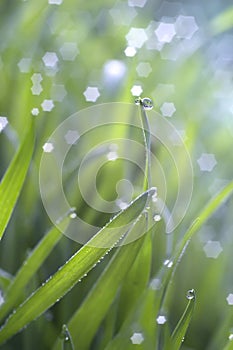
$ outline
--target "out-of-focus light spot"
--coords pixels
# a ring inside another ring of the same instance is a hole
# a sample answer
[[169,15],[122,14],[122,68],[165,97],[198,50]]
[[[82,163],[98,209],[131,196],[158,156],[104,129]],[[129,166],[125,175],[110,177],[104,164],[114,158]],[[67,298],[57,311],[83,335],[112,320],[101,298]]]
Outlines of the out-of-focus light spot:
[[137,52],[135,48],[133,47],[128,46],[124,51],[125,55],[128,57],[134,57],[136,53]]
[[34,116],[37,116],[39,113],[39,109],[38,108],[34,108],[31,110],[31,114]]
[[175,86],[171,84],[158,84],[156,88],[152,93],[152,97],[156,100],[159,105],[161,105],[166,101],[172,99],[172,97],[175,91]]
[[117,60],[112,60],[108,61],[104,64],[103,71],[105,79],[109,79],[114,81],[117,80],[121,80],[125,75],[126,71],[126,67],[123,61]]
[[79,138],[79,133],[75,130],[69,130],[65,135],[64,137],[67,144],[71,145],[76,143]]
[[44,112],[45,111],[50,112],[54,107],[54,105],[53,100],[47,99],[46,99],[42,102],[41,106]]
[[153,218],[154,221],[157,222],[161,221],[162,218],[161,215],[157,214],[155,214]]
[[28,73],[30,71],[31,63],[31,58],[22,58],[18,63],[18,67],[21,73]]
[[195,19],[193,16],[186,16],[180,15],[176,20],[175,25],[176,33],[179,38],[191,39],[194,34],[198,29]]
[[46,67],[53,68],[55,68],[58,62],[58,58],[56,54],[57,53],[51,52],[46,52],[42,59]]
[[166,323],[166,321],[167,321],[165,316],[161,315],[157,317],[156,320],[158,324],[162,324],[161,325]]
[[40,83],[43,79],[41,74],[39,73],[34,73],[31,77],[31,79],[34,85],[35,84]]
[[54,149],[54,147],[52,143],[50,142],[46,143],[45,143],[42,148],[44,149],[42,150],[46,153],[51,153]]
[[231,342],[233,339],[233,333],[231,333],[228,338]]
[[118,159],[118,153],[115,151],[111,151],[107,153],[107,159],[110,161],[114,161]]
[[131,7],[131,8],[124,2],[119,2],[115,4],[115,5],[109,12],[113,20],[116,25],[125,25],[129,26],[133,19],[136,17],[137,13],[135,9]]
[[159,20],[166,18],[170,18],[171,19],[176,17],[180,14],[182,13],[183,7],[181,3],[177,2],[173,2],[163,1],[161,4],[161,5],[155,13],[155,17],[158,21]]
[[137,48],[141,48],[148,38],[144,29],[140,28],[133,28],[135,27],[131,28],[127,35],[126,34],[126,39],[129,46]]
[[140,96],[143,91],[142,87],[139,85],[135,85],[131,88],[131,92],[133,96]]
[[143,8],[145,5],[147,1],[148,0],[128,0],[128,5],[132,7],[139,7]]
[[172,116],[176,110],[175,105],[174,107],[174,103],[170,102],[164,102],[160,109],[161,112],[163,116],[168,117],[172,117]]
[[0,132],[2,132],[2,130],[6,127],[8,123],[8,119],[6,117],[2,116],[0,116]]
[[216,166],[217,162],[215,158],[214,154],[203,153],[199,159],[197,161],[201,171],[204,171],[211,172],[215,166]]
[[233,305],[233,295],[231,292],[227,297],[226,299],[228,304],[229,305]]
[[138,333],[136,332],[131,336],[130,340],[131,339],[132,344],[136,344],[139,345],[144,341],[144,337],[143,337],[142,333]]
[[35,95],[40,95],[43,90],[43,89],[40,83],[35,83],[37,84],[33,84],[33,86],[31,88],[32,94]]
[[160,23],[158,27],[155,31],[157,38],[160,42],[166,43],[170,43],[175,35],[176,33],[174,24],[170,23],[162,23],[164,22]]
[[117,199],[116,201],[116,205],[122,210],[126,209],[127,208],[129,204],[123,200],[121,199]]
[[161,288],[162,284],[160,279],[158,278],[154,278],[150,283],[150,288],[153,290],[157,290]]
[[203,248],[205,253],[208,258],[212,258],[216,259],[220,254],[223,250],[222,246],[221,246],[220,242],[216,241],[208,241],[204,246]]
[[137,67],[136,70],[139,76],[146,77],[148,77],[152,70],[150,63],[146,62],[140,62]]
[[83,94],[85,97],[86,101],[94,102],[98,99],[100,95],[99,91],[97,87],[87,87]]
[[67,92],[64,86],[65,85],[59,84],[54,84],[52,87],[51,92],[51,96],[54,101],[59,101],[59,102],[63,101],[64,98],[67,94]]
[[59,50],[62,56],[63,60],[72,61],[74,61],[79,52],[77,45],[75,42],[66,42],[61,46],[60,50]]
[[63,1],[64,0],[48,0],[49,5],[50,4],[61,5]]
[[177,130],[177,129],[173,131],[169,136],[170,139],[175,146],[182,146],[184,141],[187,139],[186,133],[185,130]]

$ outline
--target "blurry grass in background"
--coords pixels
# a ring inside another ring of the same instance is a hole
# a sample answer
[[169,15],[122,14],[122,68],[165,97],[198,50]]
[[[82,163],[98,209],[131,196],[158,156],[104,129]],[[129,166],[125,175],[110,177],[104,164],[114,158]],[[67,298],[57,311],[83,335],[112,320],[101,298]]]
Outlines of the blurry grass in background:
[[[232,102],[233,18],[230,1],[207,3],[199,1],[180,2],[158,1],[56,1],[2,1],[0,5],[0,116],[7,117],[8,123],[0,135],[0,176],[4,174],[19,145],[24,143],[25,133],[34,118],[36,142],[31,163],[22,192],[0,246],[0,275],[1,301],[13,300],[8,309],[2,302],[0,314],[3,318],[22,302],[79,249],[80,245],[64,237],[52,226],[41,202],[38,177],[42,148],[51,132],[71,114],[97,103],[116,102],[132,102],[138,94],[151,97],[154,102],[154,109],[170,121],[181,134],[190,153],[194,172],[194,184],[192,200],[185,218],[169,239],[165,233],[163,221],[158,223],[155,230],[127,248],[114,249],[79,283],[58,303],[20,333],[2,345],[2,349],[58,349],[62,342],[70,333],[77,349],[130,349],[136,347],[143,349],[170,347],[169,336],[175,328],[186,306],[186,292],[193,288],[196,292],[195,310],[181,349],[223,349],[233,331],[232,297],[233,291],[232,268],[233,224],[232,219],[233,201],[229,199],[202,225],[188,247],[168,288],[165,276],[170,270],[165,266],[167,239],[171,243],[172,257],[176,256],[178,244],[191,224],[218,192],[232,180],[233,106]],[[86,247],[74,259],[66,279],[61,280],[58,288],[59,273],[47,287],[48,294],[39,293],[16,316],[17,323],[12,317],[12,330],[21,320],[33,318],[56,301],[55,296],[58,289],[58,299],[71,287],[104,255],[105,251],[89,251]],[[168,200],[173,203],[175,199],[176,185],[164,150],[158,147],[156,154],[160,162],[167,171]],[[17,173],[22,180],[34,143],[26,137],[29,149],[18,163]],[[41,238],[43,240],[36,256],[32,254],[28,271],[22,265]],[[21,183],[20,179],[9,182],[8,189],[14,198]],[[115,184],[108,179],[106,190],[115,193]],[[165,324],[157,324],[156,318],[165,316]],[[58,338],[64,324],[68,324],[68,330],[63,327],[63,338]],[[21,267],[21,277],[11,281]],[[140,345],[133,345],[135,333]],[[79,269],[72,281],[72,270]],[[6,208],[2,196],[0,208]],[[189,321],[189,307],[184,320]],[[167,288],[166,299],[160,303]],[[88,257],[84,264],[81,256]],[[102,225],[103,217],[97,219]],[[222,202],[220,197],[215,207]],[[51,301],[48,296],[51,287]],[[0,119],[2,127],[5,119]]]

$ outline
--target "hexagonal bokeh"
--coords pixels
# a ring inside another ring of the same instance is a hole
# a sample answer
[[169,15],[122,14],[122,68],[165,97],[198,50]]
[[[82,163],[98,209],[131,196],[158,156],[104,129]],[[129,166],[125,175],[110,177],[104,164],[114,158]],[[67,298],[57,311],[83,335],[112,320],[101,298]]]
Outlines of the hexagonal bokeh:
[[186,16],[180,15],[176,20],[175,24],[175,28],[177,37],[184,39],[191,39],[195,32],[199,29],[198,25],[197,25],[194,17],[192,16]]
[[32,107],[31,113],[34,117],[35,116],[39,115],[39,109],[35,107],[33,109]]
[[50,4],[61,5],[63,1],[64,0],[48,0],[49,5]]
[[233,294],[231,293],[229,294],[228,295],[226,299],[228,304],[229,305],[233,305]]
[[45,99],[42,103],[41,106],[43,110],[43,111],[50,112],[54,107],[54,105],[53,100],[49,99]]
[[138,7],[143,8],[145,5],[147,1],[148,0],[128,0],[128,5],[134,7]]
[[144,338],[142,334],[143,333],[138,333],[136,332],[130,337],[132,344],[136,344],[138,345],[142,344],[143,340],[144,342]]
[[100,95],[99,91],[97,87],[87,87],[83,94],[85,97],[86,101],[90,102],[94,102],[98,99]]
[[40,83],[43,79],[42,75],[39,73],[35,73],[31,76],[31,80],[33,83],[34,84]]
[[77,43],[73,42],[66,42],[61,46],[60,50],[59,50],[63,59],[63,60],[70,61],[74,61],[79,52],[77,45]]
[[18,63],[18,65],[17,63],[19,69],[21,73],[28,73],[30,70],[31,62],[31,58],[22,58]]
[[68,130],[68,131],[65,135],[64,137],[67,144],[75,144],[79,138],[79,133],[75,130]]
[[130,89],[132,90],[130,90],[133,96],[140,96],[143,91],[142,87],[140,86],[142,85],[135,85]]
[[35,95],[40,95],[43,90],[43,89],[40,83],[35,83],[31,88],[32,94]]
[[54,147],[52,143],[50,142],[46,143],[45,143],[42,148],[44,149],[42,150],[46,153],[51,153],[54,149]]
[[148,38],[145,29],[141,28],[136,28],[132,27],[126,36],[126,39],[129,46],[136,48],[141,48],[143,45],[147,40]]
[[137,15],[137,14],[136,10],[132,7],[130,7],[124,2],[117,2],[113,8],[109,10],[110,15],[113,19],[114,23],[117,25],[125,25],[129,26],[129,25],[132,21]]
[[5,127],[6,127],[8,123],[8,119],[6,117],[2,116],[0,116],[0,132],[2,132]]
[[217,162],[215,158],[214,154],[203,153],[199,159],[198,158],[197,162],[199,166],[201,171],[204,171],[211,172],[215,166],[216,166]]
[[158,27],[155,31],[155,35],[156,34],[158,40],[163,43],[170,43],[175,35],[176,33],[175,27],[173,23],[165,23],[161,22]]
[[63,100],[67,94],[67,92],[63,84],[53,84],[51,90],[51,96],[54,101],[58,101],[59,102],[63,101]]
[[214,259],[218,258],[218,257],[223,250],[223,249],[219,241],[208,241],[204,246],[203,248],[205,253],[208,258],[214,258]]
[[173,113],[174,114],[176,110],[174,103],[170,102],[164,102],[160,109],[161,112],[163,116],[168,117],[172,117]]
[[156,322],[161,325],[165,324],[167,320],[165,316],[161,315],[160,315],[156,318]]
[[152,71],[152,70],[151,66],[149,62],[140,62],[136,68],[136,70],[139,76],[144,77],[148,77],[149,75]]
[[137,52],[135,48],[133,47],[128,46],[124,51],[125,55],[128,57],[134,57]]
[[42,59],[46,67],[53,68],[55,68],[58,62],[58,58],[55,52],[46,52]]

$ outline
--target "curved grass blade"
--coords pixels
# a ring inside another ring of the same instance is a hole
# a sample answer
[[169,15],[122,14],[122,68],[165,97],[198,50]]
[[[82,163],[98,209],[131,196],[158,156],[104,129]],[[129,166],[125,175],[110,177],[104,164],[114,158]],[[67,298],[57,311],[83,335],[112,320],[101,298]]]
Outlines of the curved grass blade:
[[223,203],[233,192],[233,180],[228,185],[219,192],[207,205],[202,211],[197,219],[193,223],[190,227],[186,232],[177,249],[172,260],[173,264],[171,268],[167,269],[167,271],[164,277],[164,293],[163,300],[167,292],[169,285],[169,282],[174,274],[177,266],[182,258],[183,255],[190,241],[194,235],[204,224]]
[[18,150],[10,164],[0,184],[0,240],[1,240],[14,208],[21,190],[29,167],[33,152],[34,146],[34,122],[31,118],[29,127],[26,133],[21,145]]
[[67,325],[64,324],[62,328],[61,339],[62,337],[62,350],[75,350],[75,349],[71,335],[67,326]]
[[[93,338],[115,297],[120,285],[126,274],[132,265],[141,247],[143,241],[145,237],[141,237],[141,238],[128,245],[125,245],[118,249],[94,286],[86,298],[81,306],[69,321],[68,326],[73,337],[74,344],[77,348],[79,345],[81,349],[88,349]],[[146,223],[145,215],[142,215],[127,235],[127,237],[134,236],[135,232],[145,229]],[[58,350],[57,343],[53,350]],[[83,326],[85,323],[85,329]]]
[[[4,304],[1,305],[0,310],[0,319],[3,319],[8,312],[19,303],[24,289],[29,282],[31,278],[41,266],[52,250],[55,246],[60,240],[63,236],[61,232],[54,226],[42,239],[37,245],[25,261],[6,291]],[[62,226],[64,231],[68,225],[70,219],[68,217],[63,220]]]
[[[27,299],[15,312],[10,315],[5,324],[0,330],[0,343],[2,343],[12,336],[33,320],[38,317],[61,298],[87,273],[96,265],[100,258],[104,256],[121,238],[127,231],[123,225],[135,219],[143,209],[147,201],[148,197],[154,194],[154,189],[150,189],[137,198],[124,210],[117,215],[103,228],[85,245],[76,253],[50,278]],[[114,227],[114,235],[109,235],[109,234]],[[96,248],[102,245],[107,247],[105,248]]]
[[[175,350],[179,350],[182,344],[183,340],[188,328],[193,314],[195,303],[195,294],[194,290],[190,290],[187,294],[187,298],[189,299],[187,306],[174,331],[173,330],[172,339],[172,349]],[[165,349],[170,350],[170,348]]]

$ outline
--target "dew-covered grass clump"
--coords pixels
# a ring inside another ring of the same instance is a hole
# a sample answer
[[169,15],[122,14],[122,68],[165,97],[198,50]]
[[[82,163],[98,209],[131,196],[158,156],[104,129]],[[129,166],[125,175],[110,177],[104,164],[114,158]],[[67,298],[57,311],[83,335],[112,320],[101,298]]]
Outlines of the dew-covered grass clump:
[[232,158],[233,134],[232,72],[233,56],[233,7],[223,2],[183,1],[178,2],[142,0],[104,1],[4,1],[0,4],[0,82],[0,345],[0,349],[47,350],[73,349],[89,350],[150,349],[162,350],[233,350],[233,297],[232,260],[233,238],[232,231],[233,191]]

